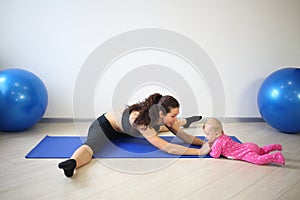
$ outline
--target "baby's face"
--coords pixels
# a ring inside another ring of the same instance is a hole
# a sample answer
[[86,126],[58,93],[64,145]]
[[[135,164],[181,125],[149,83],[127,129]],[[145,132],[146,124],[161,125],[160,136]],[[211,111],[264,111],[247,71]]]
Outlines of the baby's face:
[[203,130],[203,131],[206,136],[206,140],[211,143],[212,143],[216,140],[218,135],[217,132],[214,132],[210,130],[209,129],[208,127],[204,127]]

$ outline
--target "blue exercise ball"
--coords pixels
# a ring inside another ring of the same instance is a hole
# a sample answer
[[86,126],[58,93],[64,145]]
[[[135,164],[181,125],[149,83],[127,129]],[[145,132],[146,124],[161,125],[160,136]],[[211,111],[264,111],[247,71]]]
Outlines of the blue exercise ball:
[[264,120],[272,127],[282,132],[291,133],[300,133],[300,68],[290,67],[292,68],[286,68],[280,69],[272,73],[265,79],[260,87],[257,100],[259,111]]
[[41,79],[34,74],[28,71],[21,69],[14,68],[12,69],[5,69],[0,71],[0,131],[21,131],[27,129],[31,127],[39,121],[44,114],[46,110],[48,102],[48,94],[45,86]]

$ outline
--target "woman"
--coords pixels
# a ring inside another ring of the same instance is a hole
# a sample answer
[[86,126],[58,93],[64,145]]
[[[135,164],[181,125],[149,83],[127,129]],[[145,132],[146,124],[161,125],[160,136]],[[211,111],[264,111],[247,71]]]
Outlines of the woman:
[[[183,131],[179,126],[180,122],[176,120],[179,112],[179,103],[173,96],[163,96],[157,93],[151,95],[143,101],[129,106],[120,112],[109,112],[101,116],[93,122],[88,131],[87,141],[75,151],[71,158],[63,162],[59,163],[58,167],[64,170],[65,175],[69,177],[73,176],[74,170],[89,163],[92,159],[93,154],[99,152],[104,144],[113,138],[120,137],[125,134],[133,136],[141,136],[147,139],[149,143],[150,143],[159,149],[171,154],[182,155],[206,155],[210,150],[209,145],[202,140]],[[202,148],[190,148],[176,144],[172,144],[159,137],[158,133],[162,126],[165,126],[174,134],[186,143],[196,145],[202,146]],[[184,121],[189,125],[196,117]],[[198,117],[199,120],[202,119]]]

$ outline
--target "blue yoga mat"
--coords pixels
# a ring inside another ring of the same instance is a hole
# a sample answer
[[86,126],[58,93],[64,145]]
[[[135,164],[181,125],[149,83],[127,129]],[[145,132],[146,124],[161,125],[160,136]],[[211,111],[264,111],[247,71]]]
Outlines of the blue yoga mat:
[[[104,145],[100,152],[94,155],[94,158],[179,158],[177,157],[186,158],[197,158],[201,157],[206,158],[210,158],[210,155],[202,156],[172,155],[158,149],[154,146],[150,144],[147,140],[143,138],[129,137],[123,137],[115,140]],[[81,146],[84,141],[86,141],[86,137],[74,136],[52,136],[46,135],[24,158],[69,158],[77,148]],[[201,148],[198,146],[190,145],[186,144],[178,138],[173,136],[162,136],[160,137],[171,143],[178,144],[185,146],[188,146],[196,148]],[[241,143],[236,137],[232,136],[230,137],[236,141]],[[202,136],[196,136],[203,140],[205,138]]]

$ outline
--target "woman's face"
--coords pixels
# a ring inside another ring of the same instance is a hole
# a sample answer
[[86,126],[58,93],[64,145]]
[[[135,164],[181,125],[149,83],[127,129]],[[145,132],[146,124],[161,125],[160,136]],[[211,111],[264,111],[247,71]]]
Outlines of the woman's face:
[[164,121],[164,124],[169,127],[171,127],[177,120],[177,116],[179,113],[179,108],[172,108],[169,113],[168,113],[163,117]]

